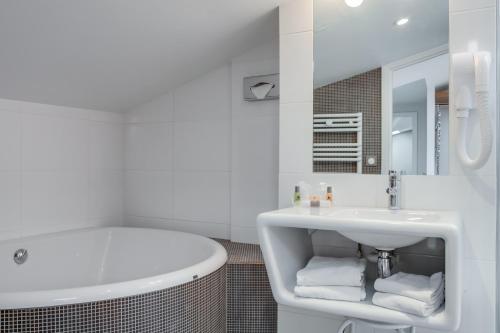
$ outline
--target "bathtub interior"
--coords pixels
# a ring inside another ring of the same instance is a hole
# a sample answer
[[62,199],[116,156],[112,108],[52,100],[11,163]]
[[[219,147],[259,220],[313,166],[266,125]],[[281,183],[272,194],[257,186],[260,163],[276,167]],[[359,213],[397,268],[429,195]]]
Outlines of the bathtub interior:
[[[175,272],[199,263],[209,258],[215,251],[214,244],[208,239],[194,235],[162,230],[127,228],[102,228],[60,233],[4,242],[0,243],[0,263],[5,270],[0,276],[0,292],[34,291],[75,288],[116,283],[151,277]],[[28,249],[28,258],[24,264],[19,265],[14,262],[13,253],[20,248]]]

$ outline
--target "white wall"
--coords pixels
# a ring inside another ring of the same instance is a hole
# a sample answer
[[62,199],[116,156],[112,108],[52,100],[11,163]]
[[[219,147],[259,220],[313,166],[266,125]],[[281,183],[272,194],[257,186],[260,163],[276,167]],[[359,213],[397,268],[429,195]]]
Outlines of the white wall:
[[[437,88],[449,83],[449,53],[421,62],[417,63],[398,70],[393,72],[393,87],[396,88],[409,83],[421,80],[425,80],[427,91],[427,114],[425,121],[426,133],[434,133],[435,125],[435,93]],[[435,175],[435,165],[434,154],[430,154],[425,160],[427,166],[423,167],[419,166],[419,170],[425,170],[427,175]],[[423,152],[435,152],[435,139],[434,135],[425,136],[425,141],[426,146]],[[419,122],[420,129],[423,128]]]
[[123,131],[122,116],[112,113],[8,100],[1,99],[0,104],[0,238],[3,239],[75,228],[121,224],[123,211],[122,195],[123,173]]
[[256,216],[260,213],[278,208],[278,140],[279,126],[278,122],[279,108],[279,102],[275,100],[270,101],[248,102],[243,100],[242,82],[244,77],[279,72],[278,43],[269,43],[256,48],[232,60],[231,68],[232,76],[232,155],[231,200],[231,240],[252,243],[258,243],[256,228]]
[[[428,139],[428,125],[427,119],[429,115],[427,107],[427,100],[425,99],[420,102],[399,104],[394,105],[393,110],[393,117],[397,116],[401,116],[409,112],[416,113],[416,120],[417,134],[417,167],[414,173],[410,173],[408,174],[421,175],[429,175],[427,160],[435,158],[435,148],[429,151],[427,143]],[[393,161],[392,168],[396,170],[404,170],[402,169],[398,169],[394,163],[395,160],[402,159],[400,155],[394,154],[394,147],[393,149],[392,159]],[[434,137],[436,131],[432,130],[429,135],[430,136]],[[430,175],[435,175],[434,169],[430,170]],[[392,144],[394,144],[395,136],[392,136]],[[433,137],[433,141],[435,141]]]
[[255,219],[259,212],[277,207],[277,161],[275,157],[277,148],[277,123],[278,105],[276,101],[248,102],[242,101],[243,76],[274,73],[278,71],[278,48],[273,42],[254,49],[235,59],[230,63],[190,82],[132,111],[127,115],[126,136],[126,224],[134,226],[150,226],[192,232],[212,237],[229,238],[238,241],[257,242]]
[[[312,89],[313,85],[312,64],[313,35],[312,0],[296,0],[280,7],[280,59],[281,85],[280,116],[279,198],[281,207],[288,206],[293,185],[302,180],[314,183],[325,181],[336,186],[336,205],[379,207],[385,207],[388,201],[384,192],[387,181],[386,176],[368,175],[338,175],[312,174],[312,140]],[[485,167],[477,172],[463,170],[453,152],[455,120],[452,112],[450,122],[450,175],[437,177],[403,176],[402,204],[404,208],[419,209],[452,209],[461,212],[464,222],[465,273],[464,308],[460,332],[474,332],[495,333],[495,288],[496,174],[495,169],[496,157],[494,153]],[[450,53],[464,51],[474,45],[483,50],[490,50],[496,59],[496,4],[494,0],[471,1],[461,0],[450,0]],[[300,326],[289,325],[285,326],[284,322],[292,320],[300,321],[305,328],[318,323],[317,318],[281,308],[279,312],[279,331],[288,333],[301,332]],[[315,247],[334,247],[339,245],[332,235],[317,236]],[[342,318],[331,317],[327,324],[333,332]],[[473,142],[478,142],[476,121],[473,132]],[[492,94],[491,109],[495,110],[496,96]],[[493,74],[491,91],[497,91]],[[452,77],[451,96],[457,83]],[[497,114],[493,110],[492,121]],[[433,332],[420,329],[419,332]],[[309,320],[310,325],[304,324]]]

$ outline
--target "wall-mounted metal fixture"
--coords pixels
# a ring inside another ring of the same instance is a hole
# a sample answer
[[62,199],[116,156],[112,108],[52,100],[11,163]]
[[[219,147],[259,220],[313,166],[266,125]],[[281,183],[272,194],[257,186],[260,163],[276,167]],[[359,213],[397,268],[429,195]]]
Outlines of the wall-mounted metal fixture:
[[279,74],[272,74],[270,75],[263,75],[257,76],[247,77],[243,79],[244,100],[249,101],[256,101],[278,99],[279,97]]
[[28,258],[28,251],[25,249],[20,249],[16,250],[13,256],[13,259],[16,264],[20,265],[25,263]]

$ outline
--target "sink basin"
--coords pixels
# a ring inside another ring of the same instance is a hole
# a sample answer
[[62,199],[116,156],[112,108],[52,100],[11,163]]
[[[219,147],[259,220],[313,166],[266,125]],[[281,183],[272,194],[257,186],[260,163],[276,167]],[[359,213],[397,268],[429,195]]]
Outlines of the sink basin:
[[[419,211],[396,210],[378,209],[343,209],[334,214],[336,218],[348,220],[354,223],[358,221],[372,222],[383,221],[394,225],[394,229],[397,229],[398,224],[402,224],[410,222],[417,223],[432,223],[439,220],[439,215],[433,212]],[[372,231],[346,231],[338,230],[340,234],[358,243],[374,247],[379,250],[391,251],[397,248],[413,245],[425,239],[425,237],[417,236],[411,236],[400,234],[380,233]]]
[[[407,210],[391,211],[386,209],[341,207],[327,208],[310,208],[294,207],[260,214],[257,220],[257,225],[260,243],[273,293],[278,304],[310,311],[317,311],[338,316],[358,318],[366,320],[427,328],[432,330],[453,331],[459,329],[462,307],[463,281],[462,266],[463,259],[462,226],[461,219],[457,212],[439,211],[415,211]],[[414,244],[428,237],[442,238],[445,244],[446,304],[441,310],[429,317],[419,317],[379,307],[372,304],[370,292],[364,302],[347,302],[296,297],[294,293],[297,271],[303,268],[311,257],[315,254],[311,230],[327,230],[336,231],[355,241],[383,250],[387,250]]]

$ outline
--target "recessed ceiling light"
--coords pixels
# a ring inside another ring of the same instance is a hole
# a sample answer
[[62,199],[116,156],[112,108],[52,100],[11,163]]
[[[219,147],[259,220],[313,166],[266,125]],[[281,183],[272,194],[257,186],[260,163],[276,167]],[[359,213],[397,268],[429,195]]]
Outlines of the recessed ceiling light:
[[345,0],[346,5],[350,7],[356,7],[360,6],[363,2],[365,0]]
[[398,26],[402,26],[406,25],[409,21],[409,18],[408,17],[404,17],[399,19],[394,23]]

